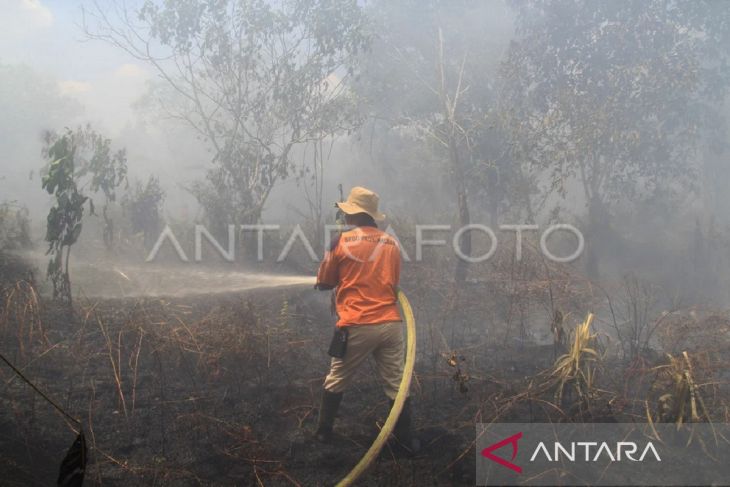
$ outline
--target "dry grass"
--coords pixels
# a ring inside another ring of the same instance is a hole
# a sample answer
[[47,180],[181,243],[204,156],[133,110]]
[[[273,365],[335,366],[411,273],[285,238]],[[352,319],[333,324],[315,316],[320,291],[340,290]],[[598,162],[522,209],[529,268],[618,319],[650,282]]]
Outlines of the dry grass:
[[42,324],[41,316],[42,312],[40,299],[34,284],[25,280],[20,280],[9,286],[2,289],[1,297],[3,306],[0,316],[0,332],[4,335],[13,335],[17,343],[18,351],[21,358],[25,358],[29,350],[35,345],[47,346],[49,342]]

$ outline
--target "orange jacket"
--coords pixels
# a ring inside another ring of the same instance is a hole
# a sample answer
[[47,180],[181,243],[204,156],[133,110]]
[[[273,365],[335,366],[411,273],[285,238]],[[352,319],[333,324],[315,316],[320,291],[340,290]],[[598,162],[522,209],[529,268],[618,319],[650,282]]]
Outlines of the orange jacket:
[[317,287],[321,289],[336,287],[336,307],[338,318],[337,327],[357,324],[378,324],[402,320],[397,305],[397,288],[399,280],[401,259],[399,245],[392,236],[374,227],[362,226],[342,233],[325,256],[317,274]]

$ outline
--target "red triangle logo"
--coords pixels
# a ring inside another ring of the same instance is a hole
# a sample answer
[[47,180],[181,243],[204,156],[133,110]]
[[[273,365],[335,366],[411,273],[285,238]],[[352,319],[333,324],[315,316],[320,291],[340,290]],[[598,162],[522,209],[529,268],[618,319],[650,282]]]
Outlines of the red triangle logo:
[[[516,457],[518,450],[518,442],[522,437],[524,433],[520,432],[516,434],[506,438],[482,450],[481,455],[497,463],[518,473],[522,473],[522,468],[512,462]],[[511,461],[506,460],[491,453],[509,444],[512,444],[512,452]]]

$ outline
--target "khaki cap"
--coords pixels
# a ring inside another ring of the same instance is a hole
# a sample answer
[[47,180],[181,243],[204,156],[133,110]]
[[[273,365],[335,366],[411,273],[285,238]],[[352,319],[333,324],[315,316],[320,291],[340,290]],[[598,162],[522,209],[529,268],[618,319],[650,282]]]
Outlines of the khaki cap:
[[346,201],[336,203],[336,206],[342,210],[346,214],[366,213],[378,221],[384,220],[386,216],[378,211],[379,198],[378,194],[366,188],[357,186],[352,188]]

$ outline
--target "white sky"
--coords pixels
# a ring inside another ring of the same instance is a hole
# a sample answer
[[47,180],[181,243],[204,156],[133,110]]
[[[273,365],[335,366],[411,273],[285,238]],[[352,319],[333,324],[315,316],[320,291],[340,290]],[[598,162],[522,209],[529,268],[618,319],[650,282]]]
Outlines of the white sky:
[[24,64],[56,79],[63,93],[78,99],[86,107],[85,116],[93,123],[98,124],[112,136],[126,125],[132,118],[131,104],[143,93],[151,74],[148,69],[120,50],[102,42],[86,40],[81,27],[81,7],[84,2],[73,0],[0,0],[0,62],[6,64]]

